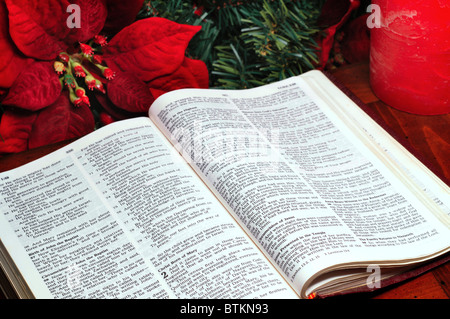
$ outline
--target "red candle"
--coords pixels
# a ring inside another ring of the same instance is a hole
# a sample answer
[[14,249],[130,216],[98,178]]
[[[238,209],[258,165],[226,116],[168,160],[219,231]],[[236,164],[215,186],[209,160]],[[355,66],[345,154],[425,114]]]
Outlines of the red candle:
[[[416,114],[431,115],[450,113],[450,0],[372,0],[372,13],[368,20],[368,26],[372,27],[371,31],[370,78],[373,91],[385,103],[400,110]],[[377,26],[376,24],[378,17],[381,23]]]

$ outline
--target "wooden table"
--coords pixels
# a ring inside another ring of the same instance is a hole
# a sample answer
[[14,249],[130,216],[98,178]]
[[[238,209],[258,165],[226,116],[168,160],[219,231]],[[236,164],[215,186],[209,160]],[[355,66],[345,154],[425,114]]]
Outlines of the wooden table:
[[[398,139],[406,144],[420,157],[431,165],[435,173],[450,181],[450,114],[439,116],[419,116],[395,110],[382,102],[373,94],[369,84],[369,68],[368,63],[359,63],[342,67],[332,72],[335,77],[363,102],[396,134]],[[384,288],[375,292],[345,296],[347,298],[419,299],[450,299],[450,262],[405,282]],[[55,144],[0,158],[0,172],[17,167],[47,154],[71,142],[66,141]]]

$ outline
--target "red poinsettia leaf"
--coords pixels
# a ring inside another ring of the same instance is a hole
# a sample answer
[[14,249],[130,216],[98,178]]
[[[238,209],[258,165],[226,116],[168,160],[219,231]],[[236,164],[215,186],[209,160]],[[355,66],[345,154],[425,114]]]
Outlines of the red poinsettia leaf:
[[108,14],[103,31],[104,33],[109,34],[114,34],[135,21],[136,17],[143,5],[144,0],[130,0],[126,1],[120,0],[106,0]]
[[[99,34],[103,27],[106,20],[107,14],[106,0],[69,0],[71,3],[79,6],[79,15],[80,28],[71,28],[71,34],[64,40],[70,45],[77,42],[84,42],[91,39],[96,35]],[[76,22],[76,15],[77,11],[73,10],[69,10],[67,18],[70,22]]]
[[0,0],[0,50],[1,54],[0,65],[0,87],[9,88],[13,83],[15,79],[25,66],[33,60],[25,57],[15,46],[9,34],[8,14],[6,6],[4,2]]
[[115,78],[107,83],[107,93],[110,100],[118,107],[130,112],[147,112],[154,100],[146,84],[130,72],[117,72]]
[[57,99],[61,92],[61,84],[57,75],[54,70],[51,62],[33,62],[27,69],[20,73],[20,74],[16,79],[8,94],[2,103],[6,105],[10,105],[26,109],[32,111],[36,111],[53,103]]
[[319,45],[320,49],[319,56],[319,63],[318,68],[324,68],[329,58],[330,52],[332,48],[336,32],[348,19],[353,11],[357,9],[360,4],[360,1],[348,0],[328,0],[323,4],[321,15],[318,20],[318,24],[324,28],[325,28],[323,34],[319,40]]
[[35,121],[28,143],[30,149],[41,146],[69,139],[83,136],[93,131],[95,125],[92,113],[88,106],[74,107],[70,102],[67,94],[61,94],[57,100],[50,106],[40,111]]
[[115,122],[115,119],[109,114],[105,112],[101,112],[99,115],[99,119],[100,123],[104,126],[112,123]]
[[164,94],[165,93],[167,93],[167,91],[153,87],[149,87],[149,90],[156,100],[159,96],[160,96]]
[[170,74],[177,70],[184,60],[185,55],[185,51],[190,40],[201,28],[200,26],[195,26],[179,24],[163,18],[154,17],[140,20],[125,28],[112,38],[109,44],[104,51],[104,59],[109,67],[116,71],[131,71],[143,81],[149,81],[161,76]]
[[21,52],[30,57],[43,60],[53,60],[60,52],[65,50],[67,46],[64,41],[71,29],[67,27],[67,16],[66,11],[69,3],[65,0],[30,1],[24,0],[5,0],[9,11],[9,31],[12,39]]
[[323,28],[327,28],[333,25],[339,24],[343,16],[345,16],[351,5],[360,5],[358,4],[352,4],[353,0],[326,0],[322,6],[320,15],[317,21],[318,25]]
[[134,113],[126,111],[123,109],[119,108],[111,102],[107,96],[103,94],[99,93],[98,93],[96,94],[95,95],[96,99],[103,109],[105,113],[106,113],[113,117],[114,120],[121,120],[130,118],[138,116],[142,115],[139,113],[134,112]]
[[32,130],[37,114],[38,113],[19,109],[11,109],[7,108],[1,118],[0,127],[0,154],[16,153],[27,150],[28,146],[28,140]]
[[197,85],[195,88],[208,88],[209,86],[209,73],[206,65],[203,61],[194,59],[191,59],[186,57],[184,61],[183,60],[182,68],[184,68],[187,70],[184,72],[190,72],[194,77],[196,81]]
[[355,63],[361,61],[369,60],[370,52],[370,30],[367,26],[367,19],[369,16],[369,14],[365,14],[356,18],[351,21],[343,28],[344,36],[341,48],[344,59],[350,63]]
[[162,94],[176,89],[187,88],[209,88],[209,77],[207,67],[203,61],[191,59],[186,57],[181,66],[173,73],[167,76],[160,77],[148,83],[149,88],[155,98]]

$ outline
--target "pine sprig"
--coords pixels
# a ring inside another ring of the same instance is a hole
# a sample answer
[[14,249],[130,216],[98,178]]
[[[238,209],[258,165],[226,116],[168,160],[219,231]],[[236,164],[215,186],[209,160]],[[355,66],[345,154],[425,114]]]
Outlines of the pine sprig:
[[[316,53],[317,47],[313,37],[319,32],[319,29],[308,27],[316,13],[314,7],[309,6],[309,10],[305,10],[306,3],[304,4],[297,1],[291,1],[287,3],[280,1],[275,2],[263,1],[263,11],[260,11],[260,16],[256,15],[251,15],[249,19],[244,20],[246,28],[243,29],[242,40],[245,44],[250,44],[256,57],[261,61],[261,65],[260,69],[267,82],[277,81],[292,76],[300,74],[307,70],[314,68],[314,63],[317,63]],[[308,15],[304,13],[308,11]]]
[[316,26],[316,21],[319,15],[323,0],[302,1],[298,0],[284,0],[280,1],[268,0],[257,1],[215,0],[203,0],[191,1],[170,0],[166,1],[147,1],[145,8],[140,14],[141,18],[152,16],[163,17],[179,23],[195,25],[201,25],[202,29],[192,40],[187,51],[191,57],[203,60],[207,65],[210,71],[211,87],[237,89],[254,87],[300,74],[313,68],[317,60],[315,39],[321,31]]

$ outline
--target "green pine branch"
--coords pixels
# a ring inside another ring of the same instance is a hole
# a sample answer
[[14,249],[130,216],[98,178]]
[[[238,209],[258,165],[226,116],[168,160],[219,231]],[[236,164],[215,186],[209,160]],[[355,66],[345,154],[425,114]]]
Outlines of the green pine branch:
[[323,0],[307,1],[284,0],[280,1],[266,0],[259,1],[213,0],[183,1],[179,0],[170,0],[166,1],[148,1],[138,17],[143,18],[153,16],[163,17],[179,23],[195,25],[201,25],[202,29],[192,40],[188,49],[188,55],[193,58],[201,59],[206,63],[210,71],[211,87],[235,89],[248,88],[276,81],[292,76],[298,75],[313,68],[317,61],[316,49],[317,45],[314,39],[318,36],[320,30],[316,25],[316,21],[319,15]]

